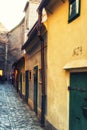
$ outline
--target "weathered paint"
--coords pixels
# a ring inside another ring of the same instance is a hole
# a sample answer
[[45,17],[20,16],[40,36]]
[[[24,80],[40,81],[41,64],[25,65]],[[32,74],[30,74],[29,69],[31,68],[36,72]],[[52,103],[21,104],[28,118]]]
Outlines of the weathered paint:
[[[60,2],[60,3],[57,8],[53,11],[53,13],[49,15],[47,21],[45,22],[48,32],[48,48],[47,53],[48,69],[47,74],[48,72],[47,79],[47,103],[47,117],[46,117],[49,122],[59,130],[69,130],[69,93],[68,88],[70,80],[70,75],[69,71],[64,70],[64,66],[68,64],[67,63],[71,62],[75,60],[86,60],[87,56],[87,38],[86,34],[87,30],[86,26],[87,22],[86,12],[87,12],[87,0],[81,1],[81,12],[80,17],[79,17],[72,22],[70,23],[68,23],[68,0],[66,0],[65,3]],[[81,69],[82,68],[85,67],[81,65],[79,65]],[[74,67],[76,66],[73,67],[77,69],[74,71],[77,71],[78,66]],[[87,64],[84,65],[87,67]],[[87,69],[85,69],[86,70],[87,72]]]

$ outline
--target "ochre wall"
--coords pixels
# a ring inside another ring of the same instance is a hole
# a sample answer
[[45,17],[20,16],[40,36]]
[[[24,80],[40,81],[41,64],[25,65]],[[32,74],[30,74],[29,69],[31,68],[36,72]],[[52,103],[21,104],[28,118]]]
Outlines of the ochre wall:
[[[71,61],[84,60],[86,60],[87,56],[87,33],[86,35],[87,29],[87,18],[86,14],[87,10],[87,0],[81,1],[81,10],[80,17],[77,18],[77,19],[70,23],[68,23],[68,0],[66,0],[65,3],[61,3],[52,14],[49,15],[47,20],[45,24],[48,24],[46,25],[48,32],[48,40],[47,45],[48,43],[47,55],[48,67],[47,76],[48,74],[47,81],[47,117],[46,117],[49,122],[59,130],[69,130],[68,125],[69,127],[69,95],[68,88],[70,75],[69,71],[64,70],[64,66],[68,63],[71,63]],[[81,64],[85,64],[86,63],[79,62],[79,66],[81,66]]]
[[[33,104],[34,98],[33,100],[34,94],[34,67],[37,66],[38,66],[38,98],[37,96],[38,104],[38,112],[41,111],[41,104],[42,92],[42,88],[41,73],[41,46],[39,45],[37,49],[32,52],[32,53],[28,55],[29,54],[26,54],[25,59],[25,70],[27,70],[31,71],[31,79],[29,79],[29,97],[28,102],[32,109],[34,108]],[[45,58],[45,69],[47,69],[47,60],[46,62],[47,56],[46,58],[47,52],[47,47],[44,48]],[[47,78],[45,75],[45,88],[47,84],[47,82],[46,78]]]
[[[29,104],[33,110],[33,104],[34,98],[33,100],[34,94],[34,74],[33,76],[34,72],[34,67],[37,66],[38,66],[38,77],[39,75],[39,70],[41,67],[41,58],[40,54],[41,56],[40,48],[37,49],[39,50],[34,51],[32,54],[28,55],[25,56],[25,70],[27,70],[31,71],[31,80],[29,80],[29,101],[28,99],[29,103]],[[39,91],[39,76],[38,79],[38,97],[40,92]],[[39,104],[39,96],[38,98],[38,106]]]

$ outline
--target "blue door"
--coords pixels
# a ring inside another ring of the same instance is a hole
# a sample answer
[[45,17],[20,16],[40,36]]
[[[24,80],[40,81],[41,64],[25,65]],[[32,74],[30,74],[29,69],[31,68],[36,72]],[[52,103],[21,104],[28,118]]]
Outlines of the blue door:
[[38,90],[38,66],[34,67],[34,110],[37,115],[37,102]]
[[25,83],[26,86],[25,93],[25,99],[28,104],[29,91],[29,71],[26,71],[26,76],[25,74],[26,78],[25,76],[26,81],[26,85]]

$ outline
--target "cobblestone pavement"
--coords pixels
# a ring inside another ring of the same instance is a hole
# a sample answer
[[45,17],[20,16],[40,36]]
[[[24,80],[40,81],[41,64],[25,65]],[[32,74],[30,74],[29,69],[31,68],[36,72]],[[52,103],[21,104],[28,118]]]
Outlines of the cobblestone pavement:
[[30,110],[29,106],[22,100],[16,92],[15,88],[11,85],[7,84],[0,84],[0,130],[43,130],[40,126],[39,122],[34,112]]

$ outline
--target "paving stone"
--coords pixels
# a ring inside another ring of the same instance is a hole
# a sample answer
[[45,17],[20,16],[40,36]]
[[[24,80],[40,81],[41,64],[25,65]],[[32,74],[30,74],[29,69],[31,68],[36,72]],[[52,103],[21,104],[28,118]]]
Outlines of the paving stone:
[[34,112],[30,110],[29,106],[22,100],[18,94],[13,86],[7,83],[3,84],[0,84],[0,130],[42,130],[44,129],[40,127],[40,124]]

